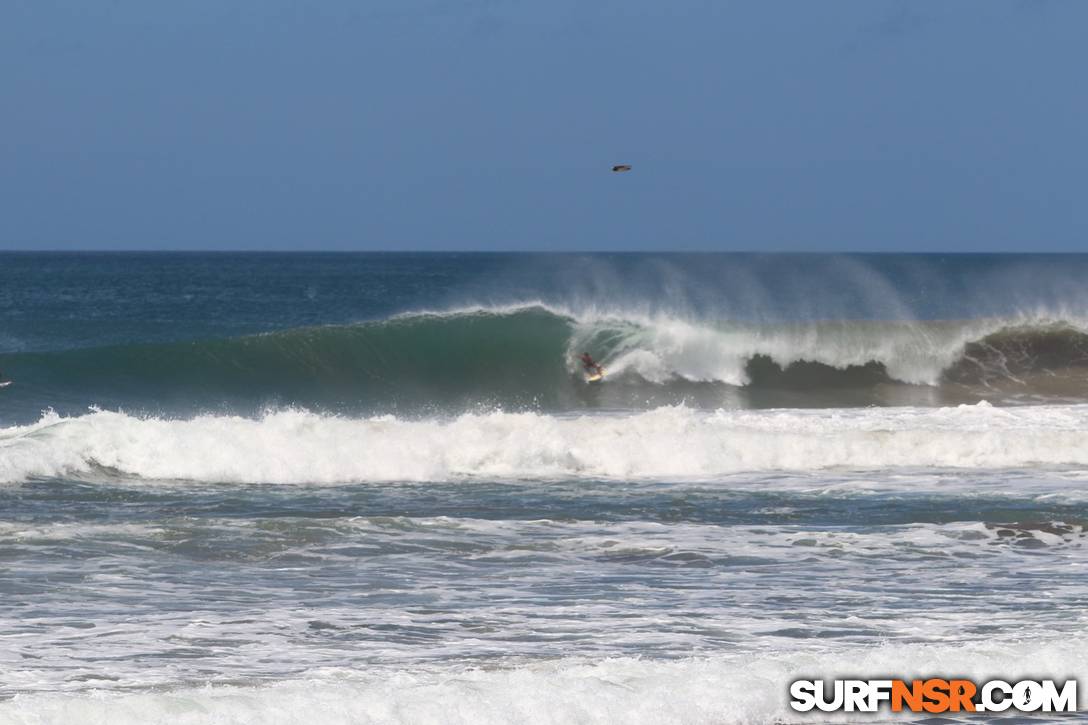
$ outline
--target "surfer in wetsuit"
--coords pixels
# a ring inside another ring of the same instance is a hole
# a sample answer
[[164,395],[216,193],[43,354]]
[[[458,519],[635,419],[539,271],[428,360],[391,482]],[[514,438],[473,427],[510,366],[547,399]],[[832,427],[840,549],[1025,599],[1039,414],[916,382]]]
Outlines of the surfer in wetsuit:
[[592,374],[603,375],[603,370],[602,366],[595,362],[588,352],[583,352],[579,358],[583,365],[586,371]]

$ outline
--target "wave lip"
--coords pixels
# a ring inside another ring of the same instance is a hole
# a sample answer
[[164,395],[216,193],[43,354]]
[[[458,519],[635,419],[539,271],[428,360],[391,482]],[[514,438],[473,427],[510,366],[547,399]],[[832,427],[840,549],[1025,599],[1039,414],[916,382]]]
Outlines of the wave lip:
[[0,482],[20,482],[31,478],[92,474],[97,470],[146,479],[180,479],[211,482],[329,484],[378,481],[420,481],[490,479],[701,479],[748,471],[799,471],[838,468],[877,470],[900,467],[1011,468],[1038,465],[1088,465],[1088,406],[1039,406],[1001,409],[984,404],[936,409],[899,408],[820,411],[702,411],[670,406],[639,414],[556,416],[534,413],[469,413],[453,419],[349,418],[292,410],[268,413],[258,418],[206,415],[181,420],[142,418],[105,410],[67,419],[50,413],[33,425],[0,430]]
[[[11,400],[37,390],[25,403],[35,411],[61,400],[139,409],[186,411],[214,408],[252,412],[266,406],[359,411],[455,411],[488,406],[511,410],[644,409],[685,402],[703,407],[789,407],[976,402],[981,399],[1070,402],[1088,399],[1088,326],[1066,319],[1034,318],[928,322],[848,320],[781,324],[732,323],[635,312],[570,311],[535,303],[515,306],[412,313],[355,325],[301,328],[240,338],[0,355],[0,366],[21,383],[5,393]],[[588,389],[575,358],[587,350],[606,366],[609,384]]]

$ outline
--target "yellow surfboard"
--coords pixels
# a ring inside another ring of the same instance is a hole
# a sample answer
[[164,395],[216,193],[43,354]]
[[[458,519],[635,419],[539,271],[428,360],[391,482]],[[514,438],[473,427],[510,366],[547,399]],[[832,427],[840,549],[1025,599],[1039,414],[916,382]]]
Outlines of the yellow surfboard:
[[604,376],[604,369],[600,367],[600,371],[592,375],[586,377],[586,382],[593,383],[598,382],[602,380]]

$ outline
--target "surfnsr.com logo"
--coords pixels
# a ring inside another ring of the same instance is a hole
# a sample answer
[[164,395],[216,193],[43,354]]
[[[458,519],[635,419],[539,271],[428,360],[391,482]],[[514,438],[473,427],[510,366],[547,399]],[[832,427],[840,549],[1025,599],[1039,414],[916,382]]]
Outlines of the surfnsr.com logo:
[[886,702],[893,712],[935,713],[958,712],[1003,712],[1011,709],[1021,712],[1077,712],[1077,680],[1071,679],[1059,684],[1053,680],[1023,680],[1015,682],[992,680],[980,684],[966,679],[931,678],[923,680],[881,679],[841,679],[826,683],[822,680],[796,680],[790,686],[790,707],[799,712],[818,710],[824,712],[877,712]]

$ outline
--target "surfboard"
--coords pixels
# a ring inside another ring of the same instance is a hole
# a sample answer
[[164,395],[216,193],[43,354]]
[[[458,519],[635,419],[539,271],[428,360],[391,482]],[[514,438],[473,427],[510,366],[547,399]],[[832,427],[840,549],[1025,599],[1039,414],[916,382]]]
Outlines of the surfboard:
[[602,380],[604,376],[604,370],[602,367],[599,372],[592,375],[586,377],[586,381],[589,383],[593,383],[598,382]]

